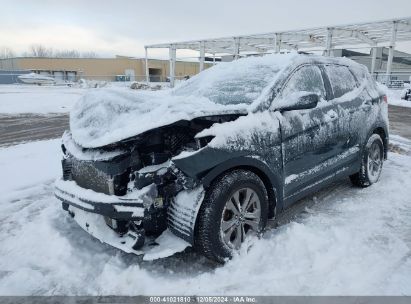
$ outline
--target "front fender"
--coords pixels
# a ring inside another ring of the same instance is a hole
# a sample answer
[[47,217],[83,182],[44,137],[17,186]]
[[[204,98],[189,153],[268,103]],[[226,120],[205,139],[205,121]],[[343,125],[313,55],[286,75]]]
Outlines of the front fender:
[[[195,184],[201,184],[205,189],[209,187],[211,183],[216,177],[229,170],[236,168],[243,168],[255,172],[263,181],[267,188],[271,200],[274,200],[278,211],[283,209],[283,186],[282,166],[278,162],[281,155],[277,155],[277,158],[271,158],[272,162],[268,165],[264,158],[259,155],[253,155],[251,151],[241,150],[237,150],[219,149],[210,147],[206,147],[198,151],[173,158],[174,165],[186,175],[196,181]],[[272,147],[270,150],[273,151]]]
[[283,186],[280,176],[278,176],[271,171],[268,165],[257,157],[248,155],[244,151],[232,152],[208,148],[196,153],[191,154],[184,158],[179,158],[173,161],[176,167],[192,178],[196,178],[199,185],[195,188],[190,190],[185,190],[177,196],[171,204],[168,211],[168,227],[174,234],[192,244],[194,243],[194,237],[195,225],[198,213],[204,198],[205,192],[212,182],[216,178],[225,172],[237,168],[243,168],[255,172],[263,181],[267,188],[272,207],[276,206],[278,211],[283,208],[283,197],[282,192]]
[[229,161],[234,158],[245,156],[248,154],[246,151],[231,151],[209,147],[206,146],[200,150],[194,152],[183,154],[173,158],[172,160],[176,167],[189,177],[199,180],[209,171],[225,162]]

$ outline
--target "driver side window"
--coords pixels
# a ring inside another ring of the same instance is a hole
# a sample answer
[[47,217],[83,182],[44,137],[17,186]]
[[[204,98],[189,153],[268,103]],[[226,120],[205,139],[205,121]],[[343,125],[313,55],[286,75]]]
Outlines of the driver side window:
[[326,95],[323,81],[320,69],[316,66],[303,66],[294,72],[288,80],[284,87],[282,92],[282,96],[284,97],[291,94],[303,91],[316,93],[321,97],[325,99],[325,95]]

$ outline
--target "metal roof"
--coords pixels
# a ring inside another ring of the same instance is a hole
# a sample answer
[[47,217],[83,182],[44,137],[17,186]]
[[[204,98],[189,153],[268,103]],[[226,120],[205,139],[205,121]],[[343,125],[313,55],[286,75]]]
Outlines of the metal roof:
[[249,52],[256,53],[263,53],[272,51],[289,50],[293,49],[300,50],[329,50],[338,47],[345,47],[349,46],[362,47],[370,47],[391,46],[395,44],[395,41],[411,41],[411,17],[373,22],[350,24],[334,26],[319,27],[307,29],[237,36],[218,38],[166,43],[149,45],[145,46],[147,48],[161,48],[188,49],[198,51],[202,50],[206,53],[215,54],[237,54]]

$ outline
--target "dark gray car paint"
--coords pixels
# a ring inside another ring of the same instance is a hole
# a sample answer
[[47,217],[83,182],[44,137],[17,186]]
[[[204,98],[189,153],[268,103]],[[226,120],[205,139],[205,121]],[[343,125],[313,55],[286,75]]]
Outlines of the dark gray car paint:
[[[373,100],[365,88],[359,97],[338,104],[307,110],[297,110],[313,118],[318,118],[319,123],[313,123],[307,127],[289,120],[294,128],[287,130],[281,130],[284,123],[280,121],[280,130],[269,130],[267,134],[271,138],[275,132],[279,132],[276,141],[263,141],[257,145],[258,149],[247,152],[246,147],[239,145],[242,150],[230,149],[206,149],[186,158],[174,160],[176,166],[192,177],[197,177],[206,188],[214,178],[228,170],[239,167],[248,167],[260,172],[268,178],[271,187],[276,194],[275,200],[277,212],[289,206],[301,198],[344,176],[358,172],[360,167],[362,150],[369,135],[379,128],[386,135],[385,143],[388,142],[388,129],[380,108],[381,98]],[[286,185],[284,181],[287,175],[300,173],[321,163],[355,146],[359,147],[358,152],[351,156],[343,159],[305,178]],[[256,111],[268,110],[275,103],[275,99],[291,73],[302,65],[288,68],[272,88],[273,96],[270,103],[262,103]],[[322,63],[310,62],[320,67],[325,87],[327,100],[332,100],[334,96]],[[299,136],[309,138],[311,142],[298,146],[291,144],[298,141]],[[332,109],[337,115],[325,123],[324,114]],[[324,126],[330,136],[321,138],[317,134]],[[344,121],[346,115],[350,115],[348,126]],[[258,134],[255,139],[257,143],[262,135]],[[288,113],[283,113],[283,118],[287,120]],[[359,122],[363,122],[363,127],[359,127]],[[369,119],[371,115],[375,119]]]

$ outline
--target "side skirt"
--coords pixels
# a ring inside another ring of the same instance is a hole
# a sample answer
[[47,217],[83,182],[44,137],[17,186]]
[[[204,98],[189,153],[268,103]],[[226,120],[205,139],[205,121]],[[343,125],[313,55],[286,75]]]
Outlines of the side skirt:
[[297,191],[284,199],[284,206],[287,208],[299,200],[310,194],[317,192],[333,182],[358,172],[358,167],[356,163],[349,166],[342,167],[331,174],[325,176]]

